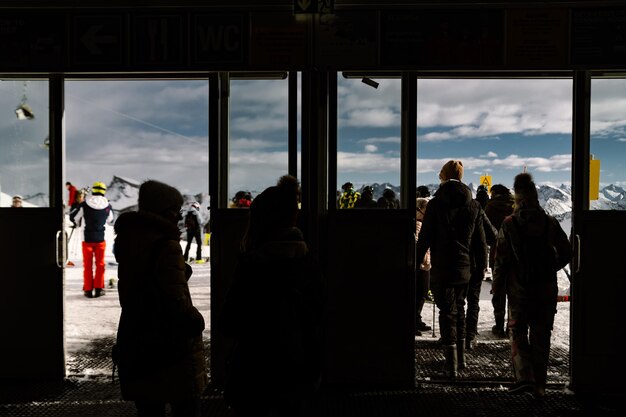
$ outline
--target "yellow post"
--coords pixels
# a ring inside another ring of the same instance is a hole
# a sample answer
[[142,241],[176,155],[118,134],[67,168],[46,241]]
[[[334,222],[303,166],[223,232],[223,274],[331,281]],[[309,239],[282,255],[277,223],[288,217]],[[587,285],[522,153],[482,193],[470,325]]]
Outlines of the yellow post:
[[600,174],[600,160],[594,159],[592,154],[590,161],[590,167],[589,178],[589,200],[598,200],[599,196]]

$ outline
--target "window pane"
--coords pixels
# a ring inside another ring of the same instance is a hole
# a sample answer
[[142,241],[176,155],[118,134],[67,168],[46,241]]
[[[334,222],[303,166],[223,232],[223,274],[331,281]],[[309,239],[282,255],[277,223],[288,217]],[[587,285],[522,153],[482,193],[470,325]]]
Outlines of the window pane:
[[401,122],[401,79],[365,79],[372,82],[366,83],[359,79],[347,79],[338,74],[337,96],[337,194],[338,202],[342,192],[342,188],[347,182],[352,183],[356,191],[362,192],[365,186],[371,186],[373,190],[373,200],[378,201],[386,188],[392,189],[396,197],[400,197],[400,158],[401,146],[400,142]]
[[11,207],[14,200],[18,206],[21,199],[21,207],[49,207],[49,85],[47,80],[30,80],[0,79],[0,207]]
[[[230,88],[229,153],[229,175],[228,194],[231,201],[230,207],[236,207],[236,203],[241,200],[240,196],[248,195],[245,200],[252,198],[268,187],[275,185],[280,177],[288,173],[288,80],[231,80]],[[241,205],[246,206],[244,201]]]
[[208,221],[208,80],[75,80],[66,82],[66,179],[79,189],[89,187],[96,181],[104,182],[108,187],[106,196],[110,201],[116,213],[136,207],[139,184],[148,179],[158,180],[175,187],[190,201],[199,201],[204,217]]
[[599,184],[598,177],[592,174],[591,181],[591,187],[598,186],[598,199],[591,199],[590,204],[590,210],[626,210],[626,147],[626,79],[592,79],[591,88],[590,152],[596,161],[591,164],[599,164]]
[[[532,174],[540,192],[540,204],[567,223],[571,217],[571,173],[572,79],[419,79],[418,84],[418,140],[417,185],[428,185],[432,192],[440,185],[438,175],[443,164],[450,159],[460,159],[464,165],[463,181],[475,192],[483,176],[491,177],[491,184],[501,184],[511,189],[515,175],[525,170]],[[569,224],[563,224],[564,230],[569,230]]]

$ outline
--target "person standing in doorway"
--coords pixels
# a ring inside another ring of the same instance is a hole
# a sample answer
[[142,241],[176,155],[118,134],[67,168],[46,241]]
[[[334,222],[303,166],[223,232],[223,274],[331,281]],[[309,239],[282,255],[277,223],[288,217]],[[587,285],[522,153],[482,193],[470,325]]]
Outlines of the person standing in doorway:
[[200,204],[194,201],[189,207],[185,215],[184,221],[185,225],[187,242],[184,254],[185,261],[189,260],[189,255],[192,242],[195,240],[196,244],[196,254],[195,263],[204,263],[204,260],[202,256],[202,228],[203,226],[202,217],[200,213]]
[[208,382],[204,347],[202,334],[205,327],[204,317],[193,304],[188,285],[193,270],[184,261],[180,243],[180,232],[177,225],[183,198],[177,189],[161,182],[148,180],[139,187],[138,211],[121,214],[115,224],[115,256],[119,266],[119,300],[121,308],[116,344],[113,350],[113,358],[119,369],[120,389],[124,400],[135,402],[139,417],[166,417],[166,403],[171,405],[171,415],[175,417],[199,417],[201,413],[200,397]]
[[[494,184],[491,188],[491,198],[487,203],[485,209],[486,214],[494,228],[499,231],[504,219],[513,213],[515,201],[513,196],[509,188],[501,184]],[[499,291],[494,291],[492,286],[492,303],[495,323],[492,329],[492,333],[499,338],[506,338],[505,320],[506,312],[506,290],[501,284]],[[490,248],[489,257],[489,265],[493,272],[496,250],[495,245]]]
[[569,240],[557,219],[547,213],[540,207],[536,186],[530,174],[522,173],[516,176],[514,181],[515,207],[513,214],[505,218],[501,226],[497,240],[493,284],[495,293],[501,285],[506,289],[509,305],[509,317],[507,325],[511,344],[511,357],[515,382],[508,392],[515,394],[529,392],[539,399],[545,395],[548,362],[558,293],[557,271],[571,262],[572,252]]
[[[95,182],[92,187],[92,195],[86,198],[70,216],[70,220],[75,225],[84,219],[84,239],[82,243],[83,261],[83,286],[84,296],[88,298],[99,297],[105,295],[104,284],[105,263],[104,256],[106,247],[105,232],[105,224],[113,225],[114,217],[112,207],[105,196],[106,190],[106,185],[102,182]],[[95,275],[93,268],[94,259],[95,261]]]
[[[439,319],[442,345],[444,349],[445,364],[442,377],[450,379],[456,378],[458,370],[465,367],[464,355],[465,347],[465,319],[464,310],[467,288],[471,273],[471,256],[481,256],[486,259],[486,242],[480,204],[472,198],[471,190],[461,180],[463,176],[463,163],[457,160],[451,160],[442,166],[439,176],[442,184],[428,204],[416,245],[416,264],[422,263],[428,250],[431,254],[431,286],[436,304],[439,309]],[[477,252],[484,249],[483,255]]]

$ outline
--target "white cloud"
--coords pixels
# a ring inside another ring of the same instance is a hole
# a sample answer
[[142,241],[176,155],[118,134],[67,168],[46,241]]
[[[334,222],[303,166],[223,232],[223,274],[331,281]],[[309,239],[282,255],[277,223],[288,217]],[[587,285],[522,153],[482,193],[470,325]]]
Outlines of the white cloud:
[[229,143],[230,150],[245,150],[258,149],[256,150],[264,149],[282,147],[287,148],[288,145],[286,141],[283,144],[267,140],[262,139],[250,138],[240,138],[236,139],[231,139]]
[[402,139],[398,136],[392,136],[390,137],[374,137],[358,140],[359,143],[373,144],[378,143],[389,143],[400,144]]
[[366,146],[365,144],[365,151],[369,153],[378,151],[378,147],[375,145],[371,144],[367,144]]

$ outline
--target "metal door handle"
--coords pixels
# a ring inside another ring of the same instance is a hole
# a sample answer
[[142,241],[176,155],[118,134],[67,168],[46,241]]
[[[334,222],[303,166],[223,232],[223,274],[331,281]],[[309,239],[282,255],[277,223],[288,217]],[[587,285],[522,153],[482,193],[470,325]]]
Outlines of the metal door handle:
[[[59,268],[63,268],[66,264],[67,244],[68,244],[67,239],[67,235],[65,231],[60,230],[56,232],[55,241],[55,250],[56,260],[55,258],[56,263]],[[62,232],[63,234],[63,245],[62,247],[63,253],[59,253],[60,246],[59,245],[59,238]]]
[[576,234],[576,265],[575,272],[577,272],[577,274],[580,270],[580,257],[581,259],[580,252],[581,252],[580,249],[581,246],[580,235]]

